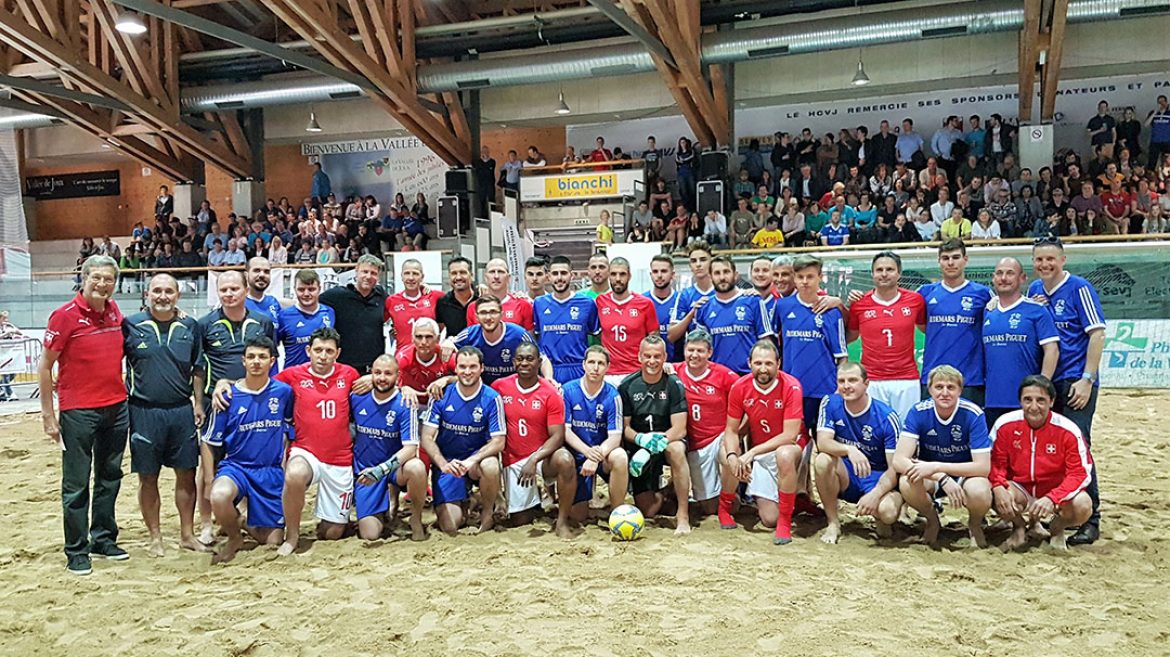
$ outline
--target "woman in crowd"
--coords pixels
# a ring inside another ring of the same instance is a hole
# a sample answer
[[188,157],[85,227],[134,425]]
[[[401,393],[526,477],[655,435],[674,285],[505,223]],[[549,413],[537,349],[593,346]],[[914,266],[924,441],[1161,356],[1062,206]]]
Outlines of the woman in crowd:
[[686,243],[689,244],[700,241],[704,241],[705,228],[706,228],[704,221],[697,212],[691,212],[687,221],[686,228],[686,234],[687,238]]
[[799,209],[799,202],[794,198],[790,198],[785,205],[782,216],[780,218],[780,226],[781,230],[784,234],[784,243],[788,245],[801,245],[805,238],[805,216]]
[[304,265],[309,264],[315,264],[317,255],[311,239],[301,239],[299,247],[295,255],[295,263]]
[[886,164],[882,163],[877,165],[875,172],[869,179],[869,186],[870,190],[875,196],[882,197],[889,195],[893,190],[893,181]]
[[679,137],[675,155],[676,163],[678,191],[682,204],[689,208],[695,207],[694,202],[695,195],[696,177],[699,161],[697,149],[693,147],[691,140],[686,137]]
[[1034,194],[1031,186],[1025,185],[1020,188],[1020,196],[1015,201],[1016,213],[1015,224],[1012,228],[1012,236],[1025,236],[1034,228],[1036,221],[1045,217],[1041,202]]
[[430,223],[429,210],[429,206],[425,194],[419,191],[416,196],[416,201],[410,210],[410,214],[414,215],[420,221],[424,224]]
[[284,245],[283,241],[279,235],[273,236],[267,253],[267,257],[273,266],[288,264],[289,260],[288,250]]
[[1002,235],[1000,225],[991,215],[986,209],[978,211],[977,220],[972,226],[971,233],[971,237],[975,239],[992,240],[1000,239]]

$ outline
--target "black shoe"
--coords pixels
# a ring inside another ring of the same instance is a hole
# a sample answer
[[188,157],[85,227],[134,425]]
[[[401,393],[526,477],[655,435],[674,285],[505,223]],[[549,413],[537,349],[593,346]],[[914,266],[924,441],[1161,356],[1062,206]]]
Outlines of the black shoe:
[[1099,537],[1099,528],[1097,524],[1089,523],[1084,523],[1073,535],[1066,540],[1069,545],[1090,545],[1097,541]]
[[105,546],[94,548],[90,554],[94,557],[118,561],[128,560],[130,556],[126,551],[114,544],[110,544]]
[[74,575],[83,576],[91,574],[92,570],[90,556],[82,554],[68,556],[67,570]]

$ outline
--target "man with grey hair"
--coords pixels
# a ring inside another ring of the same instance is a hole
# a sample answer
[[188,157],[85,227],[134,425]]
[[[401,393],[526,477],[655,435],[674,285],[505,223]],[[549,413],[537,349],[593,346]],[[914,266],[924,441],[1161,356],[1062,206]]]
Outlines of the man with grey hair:
[[[388,294],[379,283],[386,264],[376,256],[367,254],[360,257],[356,264],[354,281],[344,286],[336,286],[321,294],[319,302],[334,309],[336,316],[336,328],[341,335],[339,362],[354,367],[362,375],[369,373],[373,361],[385,351],[386,342],[383,330],[383,315]],[[354,390],[359,394],[368,391],[368,387],[362,390]]]
[[164,465],[175,470],[175,501],[180,521],[180,548],[196,551],[207,549],[195,539],[193,527],[197,493],[195,471],[200,459],[195,427],[202,425],[204,417],[202,390],[192,385],[193,374],[202,356],[199,325],[194,318],[180,315],[178,308],[180,292],[177,280],[171,274],[161,273],[151,277],[147,287],[147,310],[128,317],[122,325],[127,371],[126,383],[129,399],[131,470],[139,475],[139,506],[150,536],[148,554],[157,558],[165,555],[160,523],[159,472]]
[[[123,316],[113,297],[119,274],[118,265],[110,256],[92,255],[84,261],[81,271],[81,289],[75,297],[49,315],[44,338],[44,350],[38,369],[43,431],[62,451],[62,474],[61,485],[67,570],[76,575],[91,574],[91,555],[121,561],[130,556],[117,545],[118,529],[114,512],[122,476],[121,463],[127,440],[128,416],[125,387],[122,377],[123,344],[121,330]],[[54,405],[54,364],[58,370],[56,387],[60,416]],[[94,480],[92,510],[89,483],[92,470]]]

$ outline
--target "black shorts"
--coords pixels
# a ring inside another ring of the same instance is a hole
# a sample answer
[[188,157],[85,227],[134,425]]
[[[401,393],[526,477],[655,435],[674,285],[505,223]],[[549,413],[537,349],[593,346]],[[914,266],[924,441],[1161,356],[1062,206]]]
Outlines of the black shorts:
[[199,449],[195,430],[193,413],[190,405],[166,408],[148,407],[131,403],[129,407],[130,433],[131,471],[138,474],[157,475],[163,466],[178,469],[194,469],[199,463]]
[[[663,487],[661,481],[665,465],[665,452],[652,455],[639,477],[635,477],[631,474],[629,478],[630,493],[635,496],[643,493],[660,491]],[[641,448],[636,445],[623,443],[623,447],[626,451],[630,461]]]

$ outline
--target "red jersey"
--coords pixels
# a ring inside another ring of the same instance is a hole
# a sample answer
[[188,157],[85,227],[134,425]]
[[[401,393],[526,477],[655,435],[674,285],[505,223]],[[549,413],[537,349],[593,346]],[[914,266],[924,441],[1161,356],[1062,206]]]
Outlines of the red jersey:
[[518,375],[514,374],[494,382],[490,385],[502,398],[506,423],[506,441],[502,456],[503,466],[507,467],[530,456],[549,439],[549,427],[565,423],[564,404],[559,392],[548,380],[540,378],[534,388],[524,389],[518,384]]
[[325,464],[352,467],[353,459],[352,440],[350,429],[349,397],[352,385],[360,376],[355,369],[338,362],[327,376],[319,376],[312,372],[310,362],[280,371],[274,378],[292,387],[294,396],[294,408],[295,446],[307,450]]
[[1121,219],[1130,207],[1133,199],[1129,193],[1122,191],[1115,194],[1110,191],[1105,191],[1100,196],[1105,212],[1115,219]]
[[408,344],[399,350],[396,358],[399,369],[398,386],[411,388],[419,392],[424,392],[429,385],[440,378],[454,373],[455,355],[446,361],[442,361],[440,352],[437,347],[430,360],[426,362],[421,361],[416,354],[413,344]]
[[1079,428],[1072,421],[1057,413],[1050,413],[1048,420],[1040,429],[1032,429],[1025,419],[1021,409],[1001,416],[992,429],[993,444],[989,479],[992,487],[1007,486],[1009,481],[1017,483],[1035,497],[1045,496],[1058,506],[1069,501],[1090,484],[1093,461]]
[[122,326],[123,316],[115,302],[109,299],[103,312],[93,310],[79,292],[73,300],[52,312],[48,320],[43,340],[44,348],[59,352],[57,389],[59,410],[94,409],[112,405],[126,400],[127,394],[122,374],[123,342]]
[[[534,316],[532,303],[528,298],[507,294],[501,302],[501,321],[520,325],[529,331],[534,331]],[[477,301],[472,301],[467,308],[467,326],[478,324],[476,316]]]
[[391,321],[397,344],[397,351],[401,351],[404,347],[411,344],[413,325],[418,319],[425,318],[435,319],[437,302],[443,295],[441,291],[433,290],[426,294],[419,294],[413,297],[407,295],[405,291],[389,296],[386,300],[384,308],[384,321]]
[[693,451],[707,446],[721,437],[726,427],[727,407],[730,390],[733,384],[739,379],[738,375],[723,365],[712,362],[704,373],[698,376],[692,376],[686,366],[676,368],[676,375],[682,383],[685,391],[687,404],[687,427],[688,449]]
[[659,333],[659,325],[654,304],[649,298],[639,294],[630,294],[625,300],[616,301],[611,291],[598,296],[596,301],[601,332],[600,338],[602,345],[610,355],[611,363],[607,374],[624,375],[637,371],[640,367],[638,359],[640,343],[647,335]]
[[919,378],[919,372],[915,357],[915,328],[926,324],[926,306],[923,297],[916,292],[899,288],[899,293],[892,302],[882,302],[875,298],[872,290],[848,308],[848,330],[860,332],[862,351],[861,361],[867,371],[870,380],[906,380]]
[[728,419],[740,421],[747,416],[750,444],[754,447],[782,434],[785,420],[801,420],[801,427],[797,434],[797,438],[804,434],[803,419],[803,393],[800,383],[795,377],[781,371],[767,389],[761,390],[756,384],[752,374],[742,376],[732,385],[728,399],[727,414]]

